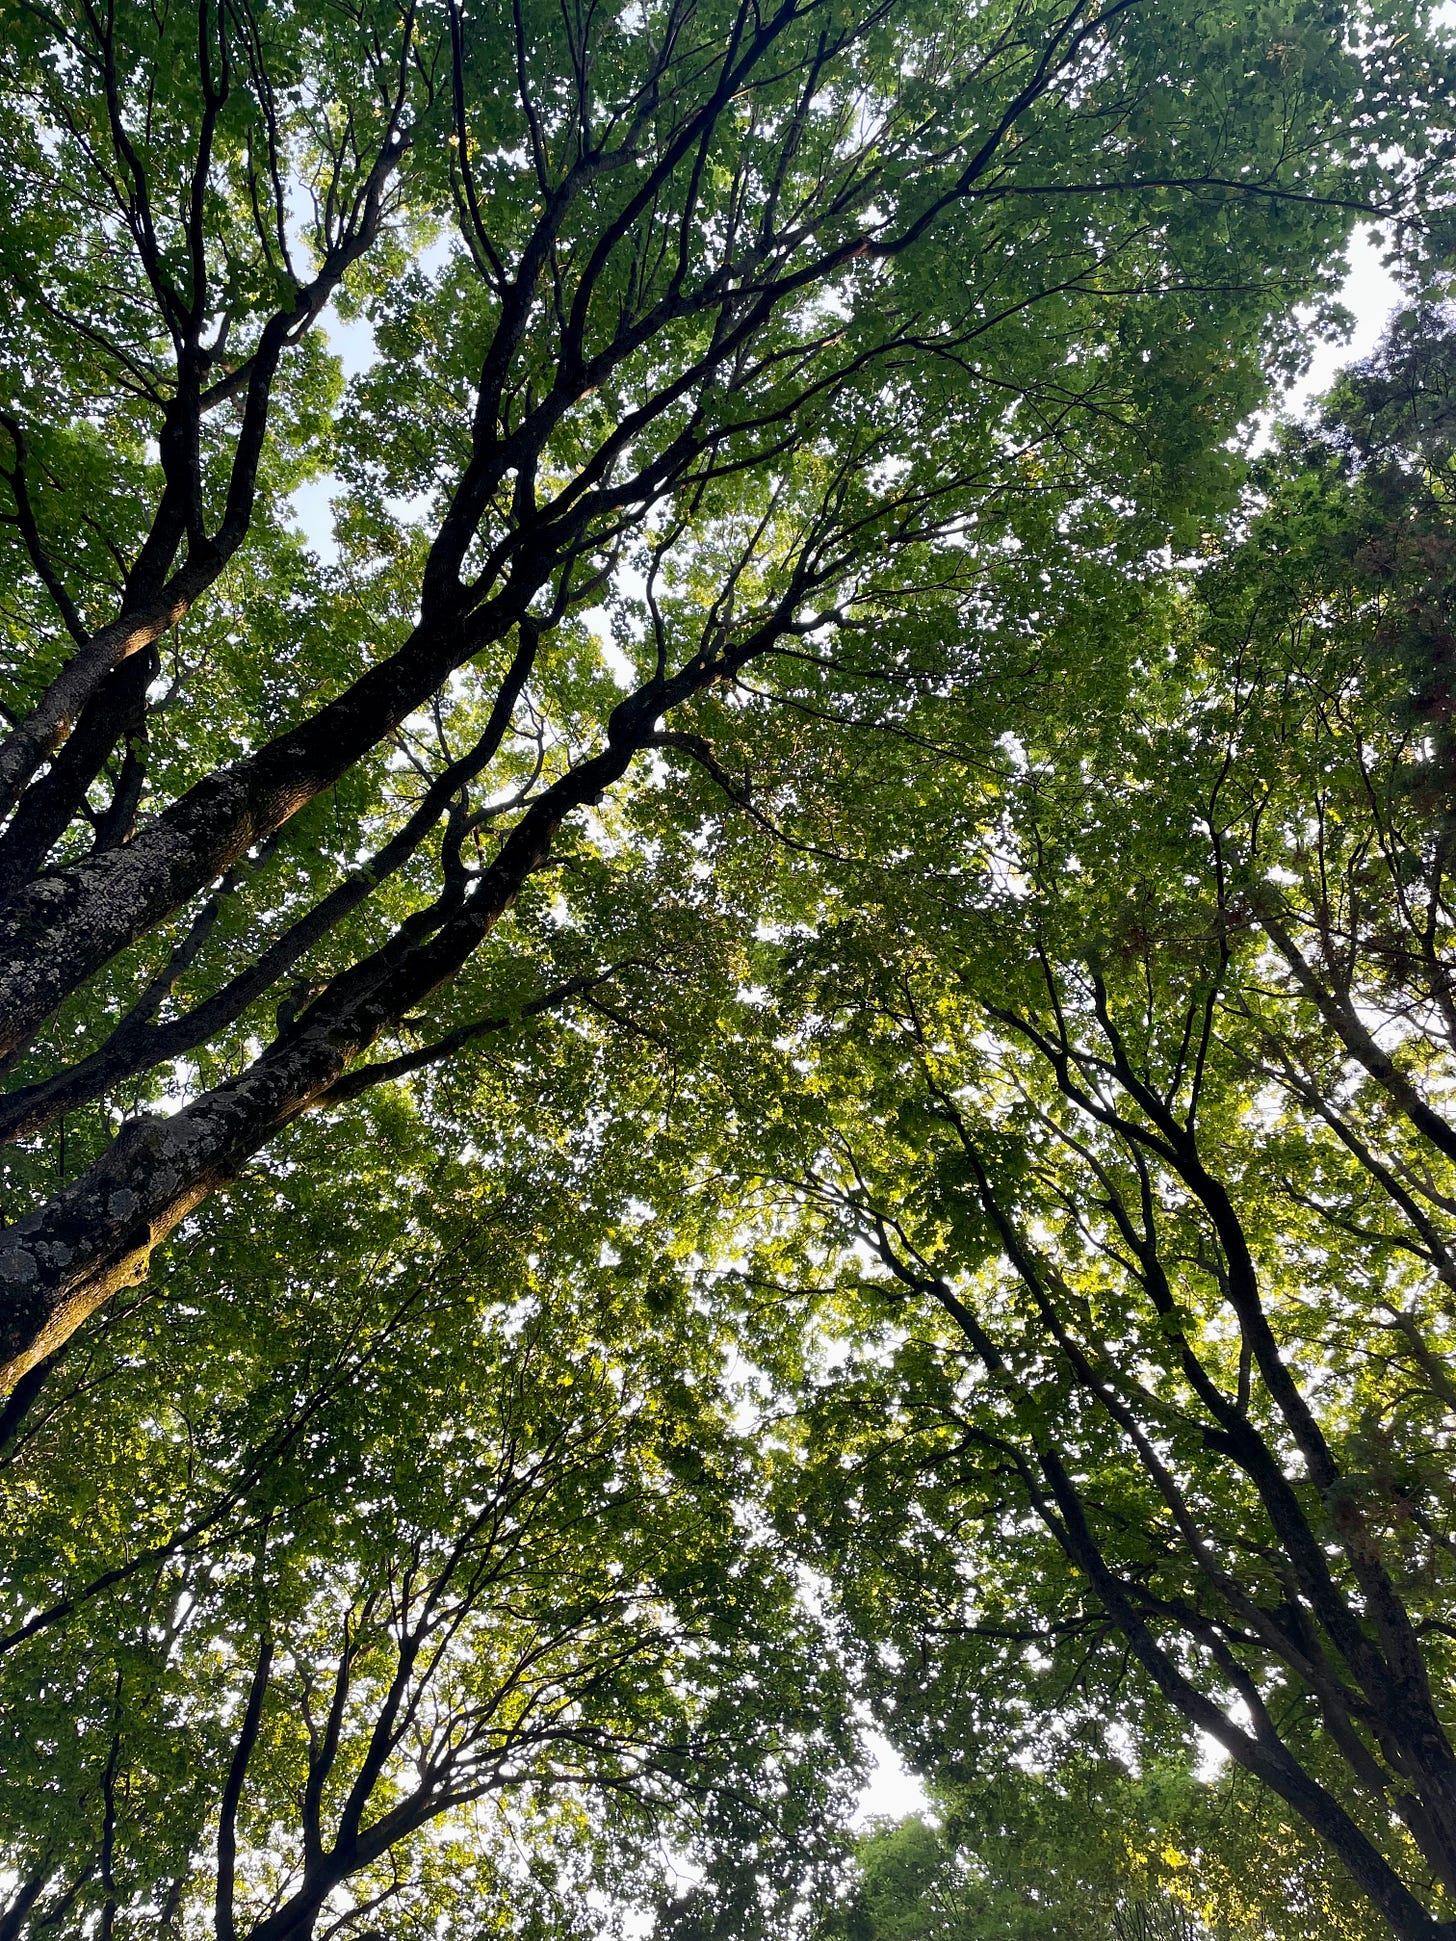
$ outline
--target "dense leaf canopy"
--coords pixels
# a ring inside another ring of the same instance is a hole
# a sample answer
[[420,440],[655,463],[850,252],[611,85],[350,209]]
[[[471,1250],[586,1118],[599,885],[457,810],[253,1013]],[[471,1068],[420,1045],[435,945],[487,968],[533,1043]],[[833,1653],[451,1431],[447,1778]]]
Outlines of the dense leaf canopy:
[[[1024,0],[542,5],[0,2],[0,251],[9,305],[0,351],[0,1129],[0,1941],[159,1934],[233,1941],[450,1936],[1182,1941],[1456,1933],[1456,1666],[1451,1659],[1452,1163],[1452,318],[1442,307],[1453,57],[1415,0],[1344,13],[1300,0]],[[1379,215],[1423,294],[1381,352],[1249,470],[1246,428],[1328,317],[1352,223]],[[852,1834],[867,1716],[933,1779],[931,1816]]]

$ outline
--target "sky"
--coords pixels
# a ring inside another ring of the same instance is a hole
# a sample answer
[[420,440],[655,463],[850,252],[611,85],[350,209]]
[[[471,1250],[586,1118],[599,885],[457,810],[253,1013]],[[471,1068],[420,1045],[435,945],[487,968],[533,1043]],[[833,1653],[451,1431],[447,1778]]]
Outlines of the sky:
[[1341,301],[1356,319],[1351,336],[1343,342],[1331,339],[1318,345],[1308,374],[1285,397],[1283,409],[1295,414],[1328,385],[1342,366],[1370,354],[1378,341],[1390,312],[1403,302],[1403,293],[1381,260],[1371,228],[1363,225],[1353,236],[1350,251],[1350,272],[1341,291]]
[[921,1781],[906,1766],[890,1742],[877,1732],[865,1732],[864,1741],[872,1761],[869,1779],[861,1793],[854,1817],[856,1825],[862,1825],[876,1817],[901,1818],[926,1809],[928,1799]]

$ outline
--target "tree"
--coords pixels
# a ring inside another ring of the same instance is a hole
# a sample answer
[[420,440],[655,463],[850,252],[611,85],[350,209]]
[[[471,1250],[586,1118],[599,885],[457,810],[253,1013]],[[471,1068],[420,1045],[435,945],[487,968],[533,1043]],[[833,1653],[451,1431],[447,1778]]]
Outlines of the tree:
[[[854,1941],[989,1941],[992,1936],[1013,1941],[1193,1941],[1267,1933],[1240,1920],[1239,1895],[1221,1897],[1226,1883],[1215,1865],[1203,1872],[1200,1855],[1186,1853],[1195,1826],[1214,1832],[1214,1816],[1199,1814],[1189,1783],[1169,1787],[1166,1774],[1137,1782],[1113,1759],[1089,1757],[1068,1758],[1055,1775],[1034,1773],[1011,1764],[939,1787],[933,1816],[873,1825],[856,1850],[856,1875],[847,1904],[830,1919],[828,1931]],[[1177,1817],[1170,1825],[1168,1809],[1176,1803]]]
[[[916,850],[916,874],[885,894],[900,941],[862,912],[802,945],[792,1048],[810,1077],[796,1157],[815,1253],[854,1240],[882,1277],[848,1274],[869,1348],[859,1373],[815,1405],[811,1494],[788,1496],[796,1525],[838,1553],[859,1622],[893,1641],[907,1669],[891,1683],[913,1717],[968,1688],[992,1709],[1038,1681],[1026,1654],[1062,1685],[1087,1655],[1135,1666],[1144,1682],[1118,1702],[1128,1730],[1181,1716],[1317,1832],[1396,1935],[1450,1934],[1456,1875],[1450,1589],[1451,1242],[1449,673],[1450,318],[1413,312],[1379,361],[1347,378],[1322,433],[1293,441],[1265,479],[1268,502],[1237,547],[1146,635],[1137,711],[1037,739]],[[795,1136],[780,1129],[777,1166],[793,1179]]]
[[847,1906],[830,1927],[854,1941],[943,1941],[1057,1941],[1085,1935],[1089,1941],[1201,1941],[1209,1933],[1189,1907],[1190,1891],[1175,1899],[1164,1882],[1190,1863],[1169,1841],[1152,1786],[1137,1787],[1115,1760],[1068,1759],[1054,1778],[1008,1763],[938,1787],[933,1820],[920,1815],[872,1827],[858,1847],[855,1883]]
[[[429,1168],[420,1128],[383,1114],[353,1166],[302,1168],[251,1182],[238,1218],[213,1224],[168,1303],[93,1332],[16,1434],[0,1479],[11,1540],[0,1590],[0,1851],[7,1936],[160,1934],[257,1941],[331,1934],[597,1936],[612,1919],[675,1906],[668,1854],[701,1871],[700,1902],[734,1909],[736,1934],[782,1932],[790,1905],[829,1867],[855,1757],[840,1666],[765,1535],[757,1454],[733,1424],[719,1329],[706,1315],[663,1328],[660,1305],[600,1254],[599,1227],[571,1214],[571,1165],[457,1163]],[[138,1330],[152,1318],[163,1343],[139,1353]],[[560,1239],[544,1261],[541,1234],[555,1222]]]
[[[0,1364],[21,1405],[76,1325],[145,1271],[154,1246],[292,1123],[621,977],[652,981],[661,960],[612,956],[599,806],[641,757],[738,791],[705,729],[834,694],[839,643],[872,644],[871,671],[895,675],[897,615],[919,597],[939,605],[965,640],[981,574],[1028,528],[1133,515],[1125,550],[1218,499],[1230,471],[1219,444],[1296,341],[1291,306],[1330,284],[1337,247],[1356,209],[1405,201],[1429,175],[1417,103],[1446,95],[1418,14],[1394,5],[1348,35],[1317,7],[1188,13],[1155,0],[998,5],[957,17],[904,0],[846,13],[822,0],[466,13],[455,4],[152,7],[11,3],[5,17],[6,272],[16,293],[3,385],[8,586],[0,931],[12,1220],[0,1252]],[[339,561],[321,566],[290,528],[289,492],[332,467]],[[316,327],[328,310],[372,331],[373,359],[347,395]],[[566,865],[579,859],[600,893],[579,895]],[[975,685],[971,650],[940,678]]]

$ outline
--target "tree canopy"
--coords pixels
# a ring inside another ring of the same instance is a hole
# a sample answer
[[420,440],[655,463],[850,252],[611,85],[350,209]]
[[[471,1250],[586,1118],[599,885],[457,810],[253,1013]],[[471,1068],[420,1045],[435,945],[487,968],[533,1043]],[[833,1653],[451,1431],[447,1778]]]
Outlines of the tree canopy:
[[[806,700],[839,679],[821,638],[862,640],[875,677],[915,650],[894,638],[939,603],[953,641],[941,680],[977,679],[964,605],[1008,546],[1065,518],[1148,544],[1219,491],[1220,442],[1255,401],[1292,304],[1320,290],[1353,210],[1405,195],[1411,97],[1442,84],[1415,14],[1384,15],[1358,47],[1317,9],[1199,15],[1149,0],[929,13],[901,0],[860,13],[792,0],[780,8],[522,9],[493,28],[452,10],[16,10],[5,53],[13,195],[4,248],[21,328],[6,376],[14,585],[4,747],[4,1046],[16,1084],[6,1128],[18,1149],[70,1118],[68,1177],[22,1193],[0,1262],[8,1381],[39,1364],[107,1295],[144,1274],[152,1246],[300,1114],[448,1050],[524,1004],[550,1004],[617,967],[583,909],[569,968],[532,938],[530,885],[679,714]],[[289,532],[288,490],[331,464],[340,482],[337,563],[321,570]],[[330,302],[368,321],[376,354],[346,400],[314,326]],[[136,1112],[181,1067],[198,1076],[178,1112]]]
[[941,1732],[929,1691],[1003,1691],[1018,1659],[1060,1681],[1071,1658],[1106,1649],[1144,1674],[1124,1718],[1167,1705],[1319,1831],[1397,1934],[1438,1932],[1451,1891],[1449,1589],[1449,969],[1450,770],[1446,728],[1449,421],[1440,404],[1453,347],[1449,319],[1418,313],[1332,400],[1326,431],[1295,439],[1265,468],[1267,497],[1234,549],[1154,621],[1132,708],[1047,747],[1027,738],[997,778],[972,784],[984,844],[973,860],[956,826],[942,849],[927,828],[893,899],[898,950],[854,911],[795,946],[786,1045],[808,1045],[806,1108],[784,1132],[776,1167],[802,1209],[811,1255],[837,1244],[874,1351],[816,1396],[806,1467],[785,1498],[795,1525],[843,1556],[869,1632],[894,1641],[887,1702]]
[[[6,1077],[0,1291],[0,1941],[153,1934],[244,1941],[460,1936],[1180,1941],[1456,1935],[1456,1669],[1451,1662],[1452,926],[1452,315],[1443,305],[1453,54],[1415,0],[1341,11],[1296,0],[1065,0],[443,5],[0,0],[0,256],[10,300],[0,357],[0,1009]],[[1381,350],[1251,463],[1247,427],[1330,319],[1353,223],[1380,217],[1419,291]],[[931,1781],[929,1816],[854,1833],[867,1715]]]

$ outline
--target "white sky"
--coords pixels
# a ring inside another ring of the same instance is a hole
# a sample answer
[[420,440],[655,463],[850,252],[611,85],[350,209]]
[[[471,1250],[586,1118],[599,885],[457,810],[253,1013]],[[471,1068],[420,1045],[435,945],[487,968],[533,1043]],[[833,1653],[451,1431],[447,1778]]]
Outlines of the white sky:
[[902,1818],[925,1810],[929,1803],[924,1787],[918,1777],[910,1772],[889,1740],[878,1732],[868,1731],[862,1735],[873,1762],[869,1779],[860,1795],[854,1816],[854,1825],[860,1826],[877,1817]]
[[1344,342],[1329,340],[1318,345],[1308,374],[1285,396],[1284,411],[1296,414],[1328,386],[1341,366],[1366,356],[1374,349],[1389,315],[1405,301],[1402,291],[1380,259],[1379,251],[1369,226],[1361,226],[1350,240],[1350,272],[1340,294],[1343,303],[1356,319],[1350,338]]

